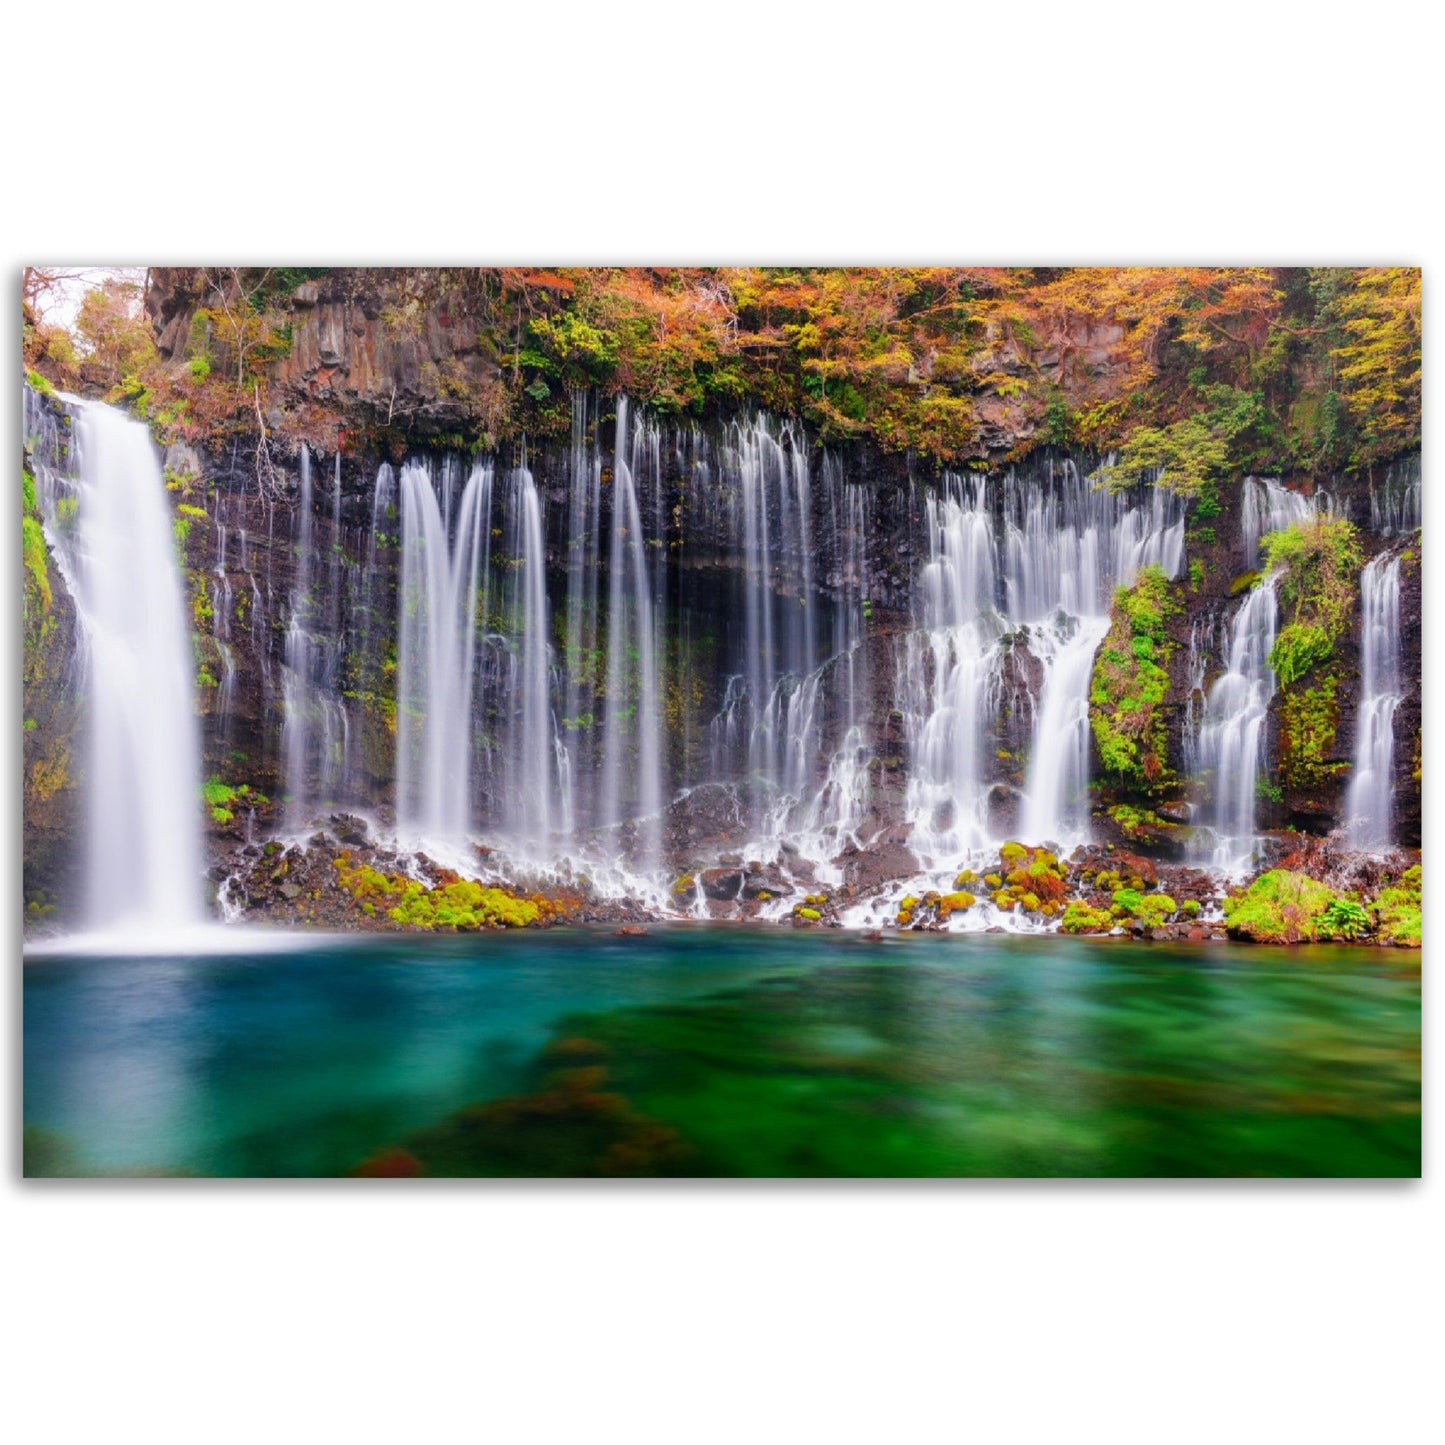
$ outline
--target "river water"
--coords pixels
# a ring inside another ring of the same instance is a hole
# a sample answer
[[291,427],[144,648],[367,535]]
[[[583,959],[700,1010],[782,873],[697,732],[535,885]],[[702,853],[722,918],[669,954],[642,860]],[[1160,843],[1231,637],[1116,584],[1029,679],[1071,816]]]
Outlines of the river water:
[[344,1174],[826,1176],[1416,1176],[1421,1170],[1419,955],[1385,950],[1151,946],[1053,936],[905,935],[870,944],[857,936],[711,926],[654,929],[643,939],[580,930],[443,937],[324,938],[294,947],[257,947],[257,934],[218,932],[227,951],[181,956],[31,954],[24,968],[24,1102],[27,1174],[331,1176]]

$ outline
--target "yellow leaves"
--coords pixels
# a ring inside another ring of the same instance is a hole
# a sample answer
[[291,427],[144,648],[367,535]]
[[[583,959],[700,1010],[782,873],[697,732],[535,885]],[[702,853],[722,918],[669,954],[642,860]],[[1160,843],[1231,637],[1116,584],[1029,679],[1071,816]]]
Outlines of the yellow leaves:
[[1421,397],[1421,271],[1417,268],[1381,267],[1359,271],[1336,305],[1349,340],[1330,353],[1340,364],[1339,378],[1351,413],[1359,423],[1364,444],[1359,450],[1359,461],[1386,456],[1419,440]]

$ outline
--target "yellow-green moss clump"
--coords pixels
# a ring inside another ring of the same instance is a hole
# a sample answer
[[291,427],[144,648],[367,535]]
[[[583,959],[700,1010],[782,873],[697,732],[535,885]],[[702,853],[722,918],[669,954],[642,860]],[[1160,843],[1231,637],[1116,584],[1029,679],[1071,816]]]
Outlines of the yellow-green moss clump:
[[1063,932],[1074,934],[1106,933],[1112,930],[1115,921],[1110,911],[1094,908],[1083,902],[1075,900],[1069,902],[1064,911],[1060,926]]
[[1008,889],[1025,901],[1025,906],[1031,911],[1039,911],[1044,903],[1062,904],[1066,894],[1066,871],[1055,855],[1042,848],[1029,850],[1011,842],[1000,849],[1001,861],[1006,870],[1005,883]]
[[382,911],[395,923],[418,928],[470,931],[486,928],[516,928],[544,925],[564,910],[556,901],[539,897],[523,898],[497,887],[486,887],[475,881],[448,874],[434,887],[403,876],[385,874],[367,865],[351,866],[349,855],[344,854],[334,862],[340,881],[368,917]]

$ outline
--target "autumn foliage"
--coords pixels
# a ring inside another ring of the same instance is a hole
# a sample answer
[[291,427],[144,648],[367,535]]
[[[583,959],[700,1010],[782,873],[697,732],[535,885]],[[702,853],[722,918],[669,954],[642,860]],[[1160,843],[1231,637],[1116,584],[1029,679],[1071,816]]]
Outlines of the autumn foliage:
[[204,269],[166,273],[191,293],[192,335],[183,355],[162,363],[122,359],[112,390],[138,400],[158,424],[191,435],[247,425],[267,393],[272,364],[289,347],[297,278],[376,317],[389,335],[422,335],[427,326],[467,327],[486,365],[470,379],[438,367],[424,382],[467,416],[480,439],[566,434],[572,392],[583,386],[625,392],[662,414],[698,415],[750,406],[801,417],[826,441],[860,438],[949,465],[1020,454],[1045,443],[1114,453],[1121,481],[1146,472],[1192,494],[1246,468],[1315,475],[1370,463],[1419,445],[1421,399],[1420,272],[1407,268],[1122,267],[695,267],[421,268],[360,271]]

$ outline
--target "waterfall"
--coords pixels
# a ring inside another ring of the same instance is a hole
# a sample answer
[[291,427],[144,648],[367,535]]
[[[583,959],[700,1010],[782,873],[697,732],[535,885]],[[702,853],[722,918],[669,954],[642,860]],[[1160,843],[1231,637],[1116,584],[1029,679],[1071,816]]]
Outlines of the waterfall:
[[214,706],[217,736],[222,741],[230,741],[236,687],[237,669],[232,631],[234,596],[228,568],[228,529],[223,521],[220,501],[218,497],[216,520],[216,546],[217,560],[215,568],[216,590],[213,602],[214,636],[221,661],[222,671]]
[[1034,842],[1072,843],[1088,836],[1089,699],[1095,653],[1109,626],[1108,615],[1074,618],[1062,613],[1058,619],[1032,632],[1037,653],[1047,665],[1046,682],[1037,716],[1021,828],[1022,835]]
[[838,883],[842,874],[829,862],[847,841],[856,838],[863,819],[867,795],[870,751],[865,733],[866,713],[862,691],[867,679],[864,653],[867,568],[866,545],[871,530],[873,493],[869,487],[846,482],[835,456],[824,454],[821,479],[835,571],[829,582],[837,599],[832,632],[832,655],[805,683],[814,692],[809,711],[816,709],[819,692],[831,693],[840,733],[821,784],[813,790],[801,769],[796,785],[801,800],[788,817],[778,819],[777,832],[789,831],[803,856],[813,861],[819,881]]
[[324,599],[319,606],[315,594],[315,503],[310,449],[302,444],[292,546],[296,564],[284,650],[282,752],[290,828],[303,828],[315,806],[344,801],[351,728],[340,680],[346,652],[345,630],[342,623],[340,576],[340,456],[336,459],[329,520],[325,533],[329,546]]
[[1320,492],[1307,496],[1286,488],[1276,479],[1247,477],[1242,484],[1241,527],[1246,567],[1252,569],[1259,565],[1259,541],[1264,535],[1321,516],[1334,515],[1334,501],[1328,494]]
[[1005,664],[1012,646],[1037,664],[1041,680],[1031,699],[1033,716],[1021,827],[1031,841],[1073,842],[1088,836],[1088,702],[1094,653],[1107,630],[1112,589],[1132,584],[1142,566],[1156,564],[1173,577],[1183,563],[1184,505],[1178,497],[1159,489],[1111,494],[1066,462],[1041,485],[1012,473],[1003,481],[1002,516],[996,521],[987,481],[949,476],[925,504],[929,557],[917,583],[920,628],[906,639],[900,665],[900,695],[913,754],[907,801],[916,852],[941,862],[992,841],[986,740],[1000,717]]
[[628,444],[628,406],[626,397],[617,398],[615,457],[613,471],[602,796],[602,819],[610,825],[632,820],[640,827],[641,859],[655,867],[661,858],[662,750],[654,586],[647,555],[647,542]]
[[[146,427],[103,405],[65,398],[63,403],[76,424],[79,467],[56,446],[44,461],[37,450],[37,495],[47,540],[75,603],[83,658],[88,761],[85,782],[89,922],[98,927],[120,926],[156,934],[201,920],[200,749],[194,682],[195,666],[162,471]],[[44,431],[37,415],[33,428],[27,391],[27,432]]]
[[995,608],[996,553],[985,481],[948,477],[940,494],[926,498],[929,559],[920,576],[922,628],[907,635],[901,669],[900,694],[913,752],[905,807],[914,825],[915,850],[929,856],[952,855],[983,844],[988,835],[980,757],[982,736],[997,708],[1003,624]]
[[1345,815],[1348,837],[1355,847],[1385,849],[1392,841],[1394,777],[1394,714],[1401,700],[1399,604],[1400,558],[1383,554],[1371,560],[1362,571],[1360,581],[1362,603],[1360,696],[1352,777],[1346,796]]
[[512,554],[517,562],[516,595],[511,609],[512,631],[520,651],[520,665],[511,703],[510,751],[513,768],[509,810],[512,836],[540,854],[544,852],[555,830],[565,836],[572,828],[570,757],[557,732],[550,700],[551,676],[546,579],[546,558],[541,506],[533,475],[524,464],[512,474],[507,510],[513,530]]
[[397,713],[397,824],[402,835],[419,839],[459,842],[472,826],[477,734],[473,712],[478,615],[489,611],[486,593],[479,594],[479,579],[488,573],[493,472],[490,462],[473,466],[453,514],[456,468],[450,460],[442,467],[439,496],[430,471],[412,462],[402,468],[399,484],[402,528]]
[[573,394],[565,551],[566,589],[564,646],[566,683],[560,732],[568,738],[568,798],[573,827],[584,818],[591,823],[596,808],[592,790],[595,768],[587,774],[585,790],[579,764],[583,758],[591,763],[594,749],[583,745],[595,742],[593,701],[598,681],[598,577],[600,566],[602,455],[600,447],[589,447],[589,419],[595,429],[597,417],[587,392]]
[[1421,461],[1418,455],[1390,465],[1378,489],[1371,478],[1370,489],[1371,531],[1387,536],[1416,529],[1421,525]]
[[1212,848],[1200,858],[1233,873],[1247,868],[1255,854],[1256,785],[1261,764],[1266,761],[1268,707],[1275,690],[1275,678],[1269,660],[1277,629],[1276,579],[1272,574],[1261,581],[1243,601],[1228,631],[1228,666],[1207,694],[1194,751],[1197,762],[1196,783],[1208,789],[1208,799],[1201,813],[1201,824],[1212,833]]

